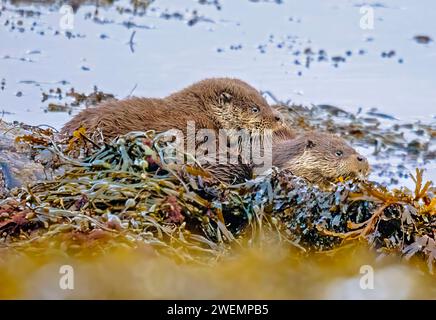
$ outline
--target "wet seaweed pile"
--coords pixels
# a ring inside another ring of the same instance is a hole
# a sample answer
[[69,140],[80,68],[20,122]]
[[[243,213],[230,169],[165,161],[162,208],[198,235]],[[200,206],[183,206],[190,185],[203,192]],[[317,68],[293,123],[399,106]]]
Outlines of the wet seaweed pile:
[[0,202],[0,230],[2,246],[19,249],[30,248],[37,253],[39,242],[53,239],[53,246],[69,254],[79,254],[85,246],[105,250],[112,245],[136,246],[143,243],[152,245],[159,251],[185,261],[211,261],[229,253],[234,246],[259,240],[268,241],[269,236],[291,244],[303,254],[336,250],[362,241],[386,254],[399,254],[408,258],[415,255],[424,258],[432,270],[436,251],[434,233],[436,206],[435,191],[430,182],[423,183],[422,171],[417,170],[414,177],[415,191],[404,188],[390,190],[373,183],[359,183],[351,181],[340,181],[329,190],[322,190],[287,172],[272,171],[264,176],[237,186],[229,186],[215,179],[196,165],[172,166],[163,161],[171,147],[170,143],[161,141],[153,132],[133,132],[106,144],[87,138],[85,132],[79,130],[68,143],[60,143],[44,130],[36,141],[47,141],[46,146],[54,155],[50,165],[63,168],[63,173],[44,181],[13,191],[10,196]]
[[340,183],[329,191],[324,191],[312,186],[286,172],[280,172],[269,176],[254,186],[253,201],[255,211],[274,218],[279,221],[286,236],[305,251],[328,251],[340,248],[357,240],[366,242],[380,252],[387,254],[397,254],[404,255],[409,258],[416,254],[426,258],[431,271],[435,257],[434,227],[436,222],[435,214],[436,208],[435,188],[431,187],[431,182],[423,182],[422,171],[416,170],[416,176],[410,177],[414,180],[416,187],[413,191],[406,188],[390,190],[370,183],[357,183],[350,181]]
[[[203,171],[199,168],[184,167],[186,181],[182,181],[182,176],[168,168],[160,165],[158,146],[153,147],[153,133],[132,133],[116,140],[110,144],[103,144],[101,148],[93,141],[77,131],[73,139],[64,144],[53,141],[50,135],[39,138],[47,140],[48,149],[55,154],[49,165],[59,171],[59,167],[64,167],[65,173],[52,180],[45,180],[30,186],[12,191],[13,195],[1,202],[0,208],[1,215],[0,230],[4,242],[11,246],[19,246],[62,235],[59,245],[65,251],[79,249],[77,242],[90,241],[101,238],[123,237],[126,242],[132,244],[138,241],[154,245],[162,251],[167,251],[185,260],[192,259],[192,250],[196,253],[205,253],[216,258],[225,248],[198,233],[190,232],[196,228],[212,228],[207,216],[216,214],[211,201],[204,199],[200,194],[201,189],[192,178]],[[217,222],[218,229],[214,233],[222,239],[233,240],[232,236],[223,223]],[[34,137],[34,142],[42,141]]]

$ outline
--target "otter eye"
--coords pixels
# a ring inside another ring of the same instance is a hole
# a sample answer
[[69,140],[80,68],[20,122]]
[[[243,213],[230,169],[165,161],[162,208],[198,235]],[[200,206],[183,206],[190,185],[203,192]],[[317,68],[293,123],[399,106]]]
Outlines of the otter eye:
[[255,107],[251,107],[253,108],[251,109],[253,113],[258,113],[260,110],[257,106],[253,106]]
[[343,153],[343,152],[339,150],[338,151],[337,150],[335,154],[337,155],[335,156],[342,157]]

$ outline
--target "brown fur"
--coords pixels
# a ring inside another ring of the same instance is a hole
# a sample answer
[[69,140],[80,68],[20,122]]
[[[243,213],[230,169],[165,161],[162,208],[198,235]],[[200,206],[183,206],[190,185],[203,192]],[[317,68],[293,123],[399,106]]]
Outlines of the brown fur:
[[[272,165],[281,169],[290,170],[294,175],[302,177],[311,182],[320,185],[325,185],[332,181],[341,177],[345,178],[350,177],[364,178],[368,173],[370,168],[367,159],[361,155],[354,149],[343,139],[332,134],[315,132],[307,132],[293,139],[276,142],[273,146]],[[248,179],[251,179],[253,174],[253,167],[249,164],[242,163],[238,165],[230,164],[218,164],[206,166],[206,169],[221,180],[230,184],[241,183]]]
[[281,142],[274,146],[273,151],[273,165],[283,169],[289,169],[294,174],[314,183],[323,184],[341,177],[345,178],[350,177],[364,178],[368,173],[370,168],[367,159],[350,146],[349,146],[345,140],[337,136],[331,134],[315,132],[308,132],[292,140]]
[[163,99],[141,98],[131,98],[119,101],[114,100],[83,110],[63,127],[62,132],[71,135],[73,131],[82,126],[91,134],[101,128],[105,138],[109,139],[133,131],[155,130],[161,132],[173,129],[179,129],[186,134],[187,121],[194,121],[196,129],[246,129],[250,130],[257,129],[261,130],[271,129],[277,132],[277,136],[287,138],[293,136],[293,132],[285,125],[279,113],[271,108],[257,90],[241,80],[226,78],[213,78],[198,82]]

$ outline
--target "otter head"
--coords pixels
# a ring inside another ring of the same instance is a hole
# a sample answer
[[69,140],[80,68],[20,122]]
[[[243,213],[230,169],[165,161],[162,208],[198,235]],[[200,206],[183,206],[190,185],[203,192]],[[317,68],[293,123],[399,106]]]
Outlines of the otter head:
[[311,182],[319,184],[325,184],[340,178],[354,178],[365,179],[369,172],[370,168],[367,159],[350,146],[349,146],[345,140],[332,134],[324,133],[308,132],[292,140],[285,141],[278,144],[274,147],[273,164],[280,168],[288,169],[294,174],[302,177]]
[[188,92],[190,97],[200,103],[206,113],[212,115],[214,121],[219,128],[240,130],[241,129],[262,131],[268,129],[279,132],[284,136],[289,128],[285,125],[283,117],[276,111],[272,108],[257,90],[241,80],[228,78],[211,78],[195,83],[181,92],[185,97]]

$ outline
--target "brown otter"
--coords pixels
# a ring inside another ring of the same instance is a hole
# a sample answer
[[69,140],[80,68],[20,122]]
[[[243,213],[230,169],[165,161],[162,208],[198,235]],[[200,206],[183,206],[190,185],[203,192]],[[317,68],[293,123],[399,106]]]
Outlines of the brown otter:
[[[273,144],[272,151],[272,165],[281,169],[289,170],[297,176],[303,177],[310,182],[320,185],[325,185],[341,177],[346,178],[348,177],[363,178],[369,173],[369,165],[367,159],[350,146],[344,139],[329,133],[312,132],[308,132],[300,135],[293,139],[280,141]],[[240,183],[253,177],[253,170],[254,166],[250,164],[238,163],[240,164],[206,164],[205,169],[220,180],[231,184]]]
[[114,100],[105,102],[94,107],[83,110],[63,127],[62,132],[71,135],[73,131],[82,126],[91,133],[100,128],[105,138],[110,139],[116,136],[133,131],[155,130],[161,132],[176,128],[186,134],[188,121],[194,121],[196,129],[237,129],[258,130],[271,129],[279,137],[289,138],[293,136],[293,132],[285,125],[280,114],[271,108],[257,90],[241,80],[228,78],[213,78],[200,81],[163,99],[143,98],[131,98],[119,101]]
[[341,177],[345,178],[350,177],[363,179],[369,172],[370,168],[367,159],[350,146],[345,140],[333,134],[316,132],[309,132],[299,136],[295,139],[279,142],[273,148],[273,165],[283,169],[288,169],[294,174],[314,183],[321,184],[337,179]]

